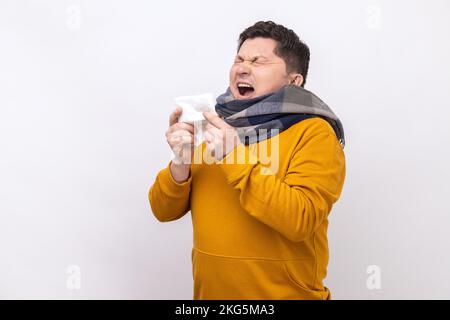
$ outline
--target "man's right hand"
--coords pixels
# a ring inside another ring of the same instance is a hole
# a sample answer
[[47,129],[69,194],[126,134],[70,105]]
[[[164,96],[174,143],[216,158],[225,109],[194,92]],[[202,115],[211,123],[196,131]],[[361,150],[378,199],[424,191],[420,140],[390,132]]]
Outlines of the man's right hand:
[[193,124],[178,122],[178,120],[182,112],[182,108],[178,107],[170,114],[169,121],[169,127],[165,134],[167,141],[175,156],[176,157],[172,160],[171,169],[172,176],[176,182],[183,182],[189,177],[190,165],[192,161],[194,150],[194,128]]

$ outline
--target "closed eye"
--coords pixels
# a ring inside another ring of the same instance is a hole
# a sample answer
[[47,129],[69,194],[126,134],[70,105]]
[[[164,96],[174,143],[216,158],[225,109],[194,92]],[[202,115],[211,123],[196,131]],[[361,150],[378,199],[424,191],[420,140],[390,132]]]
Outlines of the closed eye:
[[235,63],[242,63],[244,60],[242,58],[238,57],[237,57],[234,62]]
[[[251,64],[262,64],[268,61],[262,57],[255,57],[250,60]],[[234,62],[236,64],[241,63],[245,61],[243,58],[239,57],[237,57]]]

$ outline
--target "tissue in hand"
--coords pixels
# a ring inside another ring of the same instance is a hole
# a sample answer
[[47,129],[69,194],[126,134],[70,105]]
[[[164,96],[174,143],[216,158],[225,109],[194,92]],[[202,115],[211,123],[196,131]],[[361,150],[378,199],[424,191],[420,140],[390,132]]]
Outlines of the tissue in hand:
[[194,145],[197,146],[202,143],[203,137],[203,132],[206,122],[203,116],[202,112],[209,111],[214,111],[215,101],[214,95],[211,93],[207,93],[205,94],[189,96],[183,96],[174,98],[175,104],[182,108],[182,113],[179,118],[179,122],[183,122],[190,123],[194,125]]

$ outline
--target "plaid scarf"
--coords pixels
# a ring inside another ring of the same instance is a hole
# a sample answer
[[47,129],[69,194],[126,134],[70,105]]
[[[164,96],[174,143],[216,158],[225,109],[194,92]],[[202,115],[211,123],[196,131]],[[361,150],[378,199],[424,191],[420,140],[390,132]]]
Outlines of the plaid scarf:
[[340,144],[344,148],[345,144],[344,131],[340,120],[328,106],[319,98],[311,92],[301,87],[293,85],[286,85],[277,91],[272,93],[249,99],[239,100],[234,97],[229,87],[226,92],[218,97],[215,109],[218,115],[231,126],[235,127],[242,142],[247,145],[267,139],[287,129],[296,123],[308,118],[318,117],[322,118],[328,122],[332,127]]

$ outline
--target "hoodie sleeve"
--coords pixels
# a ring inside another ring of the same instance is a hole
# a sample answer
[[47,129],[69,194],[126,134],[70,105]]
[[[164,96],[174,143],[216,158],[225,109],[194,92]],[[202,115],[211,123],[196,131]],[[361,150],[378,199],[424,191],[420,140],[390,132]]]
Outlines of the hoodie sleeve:
[[[274,229],[292,241],[299,242],[309,237],[325,219],[331,210],[332,206],[338,199],[342,190],[345,177],[345,156],[332,128],[324,119],[316,118],[312,121],[308,121],[293,152],[286,174],[281,178],[273,174],[267,175],[267,172],[255,154],[249,154],[253,159],[243,164],[229,163],[230,153],[218,164],[224,173],[229,184],[239,192],[239,201],[248,214]],[[239,144],[234,151],[246,153],[244,144]],[[262,168],[266,171],[264,175],[260,173]]]
[[155,181],[149,190],[148,196],[151,208],[154,215],[160,222],[166,222],[176,220],[185,215],[190,209],[190,194],[192,178],[190,174],[187,180],[181,183],[176,182],[173,178],[170,170],[171,160],[167,167],[161,170],[157,175]]

